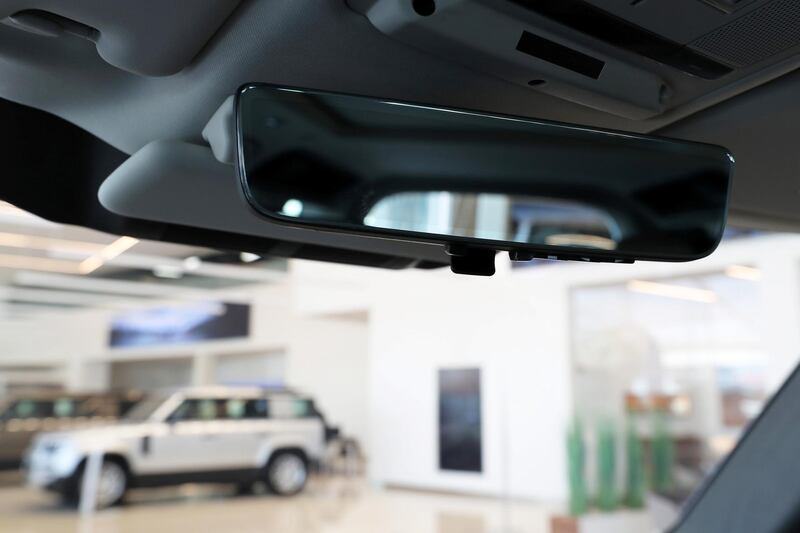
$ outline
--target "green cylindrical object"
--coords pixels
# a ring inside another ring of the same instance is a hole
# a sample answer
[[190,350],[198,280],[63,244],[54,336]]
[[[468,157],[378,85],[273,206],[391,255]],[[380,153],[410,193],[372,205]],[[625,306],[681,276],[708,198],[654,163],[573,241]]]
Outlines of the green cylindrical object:
[[637,431],[635,415],[629,415],[626,430],[626,478],[627,482],[625,500],[625,505],[632,508],[643,508],[645,501],[646,483],[644,467],[644,460],[643,447]]
[[674,456],[674,443],[667,426],[667,413],[660,411],[655,411],[653,420],[654,426],[652,445],[652,485],[654,490],[661,492],[668,492],[672,490],[674,485],[673,480]]
[[597,503],[598,508],[604,511],[612,511],[617,507],[616,476],[616,449],[615,436],[613,426],[609,423],[604,423],[599,426],[598,431],[597,454],[597,463],[598,473],[597,480],[598,484]]
[[582,426],[579,419],[576,417],[568,429],[566,442],[567,446],[569,492],[569,513],[574,516],[584,514],[588,509],[588,501],[585,474],[585,447]]

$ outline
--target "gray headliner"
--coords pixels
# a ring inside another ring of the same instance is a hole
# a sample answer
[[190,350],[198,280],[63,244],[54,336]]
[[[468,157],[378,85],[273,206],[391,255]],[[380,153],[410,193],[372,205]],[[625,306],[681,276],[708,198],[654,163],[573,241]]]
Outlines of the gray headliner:
[[129,154],[155,139],[199,141],[202,128],[225,98],[246,82],[259,81],[365,94],[549,118],[564,117],[567,121],[602,120],[606,115],[488,77],[479,76],[465,68],[439,60],[385,37],[372,27],[365,18],[348,9],[343,2],[308,0],[261,0],[242,3],[190,66],[170,77],[140,77],[110,66],[99,57],[91,43],[75,38],[47,39],[0,25],[0,81],[0,95],[11,100],[53,112],[73,122]]
[[[679,117],[670,115],[649,121],[634,121],[617,117],[482,74],[418,50],[383,35],[364,17],[347,8],[344,0],[254,0],[242,2],[188,67],[169,77],[143,77],[120,70],[101,60],[90,42],[68,36],[50,40],[0,24],[0,80],[0,96],[52,112],[79,125],[129,154],[153,140],[167,138],[200,142],[200,131],[224,99],[243,83],[257,81],[386,97],[641,132],[649,131]],[[196,15],[188,10],[185,15],[189,20]]]
[[800,152],[796,145],[800,132],[800,109],[798,97],[800,86],[800,72],[796,72],[739,96],[698,115],[660,130],[658,134],[724,145],[736,157],[736,171],[732,196],[731,221],[777,229],[797,229],[800,222],[798,172],[800,168]]
[[[137,0],[118,0],[114,2],[99,2],[93,0],[5,0],[0,5],[0,20],[12,15],[8,22],[37,30],[46,29],[45,35],[62,35],[78,24],[77,33],[90,38],[97,52],[108,63],[126,71],[151,76],[163,76],[178,73],[193,59],[236,6],[239,0]],[[52,14],[67,19],[53,19]],[[59,40],[51,39],[57,47]],[[23,11],[19,17],[12,17]]]
[[[373,95],[635,131],[651,131],[681,116],[666,116],[657,121],[634,122],[583,107],[454,65],[383,36],[363,17],[348,9],[343,1],[293,0],[244,0],[186,68],[168,77],[142,77],[110,66],[98,56],[93,43],[69,36],[49,40],[0,24],[0,96],[55,113],[89,131],[127,153],[133,153],[153,140],[168,139],[202,143],[201,131],[220,104],[243,82],[259,81]],[[758,90],[753,96],[739,96],[659,131],[666,135],[729,145],[737,159],[732,218],[766,228],[800,229],[800,214],[792,207],[797,191],[790,178],[800,166],[800,153],[794,146],[800,109],[790,98],[800,84],[800,76],[791,74]],[[191,20],[194,15],[189,11],[183,14]]]

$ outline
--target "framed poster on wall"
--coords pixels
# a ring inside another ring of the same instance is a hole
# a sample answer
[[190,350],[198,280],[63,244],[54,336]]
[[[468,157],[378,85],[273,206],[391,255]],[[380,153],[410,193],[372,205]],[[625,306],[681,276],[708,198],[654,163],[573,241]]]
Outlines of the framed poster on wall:
[[481,372],[479,368],[453,368],[439,370],[438,375],[439,469],[447,470],[482,473],[482,427],[481,404]]

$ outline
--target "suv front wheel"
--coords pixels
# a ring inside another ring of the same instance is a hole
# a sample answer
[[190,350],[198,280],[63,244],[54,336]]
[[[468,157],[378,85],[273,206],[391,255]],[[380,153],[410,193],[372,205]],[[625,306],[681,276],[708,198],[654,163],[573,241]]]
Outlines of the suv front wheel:
[[[128,487],[128,476],[124,467],[117,461],[110,459],[103,459],[97,482],[95,508],[101,509],[113,506],[121,502]],[[74,484],[62,496],[64,500],[75,505],[79,505],[83,488],[83,484],[87,469],[85,462],[81,468],[79,475],[75,477]]]
[[268,487],[273,493],[284,496],[294,495],[302,491],[305,486],[308,476],[308,467],[307,462],[303,456],[299,453],[294,451],[278,451],[270,459],[266,469],[266,483]]

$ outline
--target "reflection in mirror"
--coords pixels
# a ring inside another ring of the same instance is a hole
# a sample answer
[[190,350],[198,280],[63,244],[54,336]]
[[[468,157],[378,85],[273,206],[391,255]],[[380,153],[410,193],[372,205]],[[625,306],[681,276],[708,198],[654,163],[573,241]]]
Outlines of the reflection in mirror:
[[466,193],[434,192],[410,192],[390,195],[377,202],[364,217],[364,224],[370,227],[529,244],[543,243],[552,246],[574,246],[614,251],[620,238],[620,229],[614,220],[605,213],[589,206],[578,203],[532,197]]
[[702,257],[714,250],[723,233],[733,161],[727,150],[716,146],[507,117],[345,95],[253,84],[241,89],[237,99],[238,169],[247,201],[261,214],[284,223],[321,229],[513,252],[523,258],[537,256],[622,261],[641,259],[680,261]]

